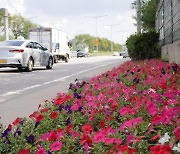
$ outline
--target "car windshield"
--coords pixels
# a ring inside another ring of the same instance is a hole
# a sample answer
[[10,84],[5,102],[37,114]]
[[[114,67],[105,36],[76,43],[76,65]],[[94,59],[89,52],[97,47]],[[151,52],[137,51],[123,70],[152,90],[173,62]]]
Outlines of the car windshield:
[[11,40],[7,41],[0,42],[0,46],[20,46],[25,42],[23,41],[9,41]]

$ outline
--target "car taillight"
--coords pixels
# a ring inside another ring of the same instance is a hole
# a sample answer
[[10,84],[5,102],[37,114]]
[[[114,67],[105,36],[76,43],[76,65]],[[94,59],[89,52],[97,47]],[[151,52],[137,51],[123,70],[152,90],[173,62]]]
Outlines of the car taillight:
[[13,50],[9,50],[9,52],[16,52],[20,53],[24,52],[24,49],[15,49]]

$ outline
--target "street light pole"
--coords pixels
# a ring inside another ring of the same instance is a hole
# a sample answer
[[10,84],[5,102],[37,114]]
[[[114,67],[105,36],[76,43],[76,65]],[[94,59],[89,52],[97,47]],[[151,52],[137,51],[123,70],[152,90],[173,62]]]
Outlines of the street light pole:
[[112,27],[114,26],[121,25],[119,24],[110,24],[112,25],[107,25],[111,27],[111,52],[113,52],[113,46],[112,33]]
[[140,13],[141,5],[141,0],[136,0],[136,4],[137,16],[137,33],[141,33],[141,11]]
[[103,17],[107,16],[108,15],[104,15],[100,16],[84,16],[90,18],[94,18],[95,20],[95,24],[96,38],[96,43],[95,41],[96,45],[96,49],[98,52],[98,44],[99,44],[97,36],[97,19]]
[[5,8],[1,8],[2,12],[3,12],[4,20],[4,32],[5,40],[9,40],[9,32],[8,19],[8,10]]

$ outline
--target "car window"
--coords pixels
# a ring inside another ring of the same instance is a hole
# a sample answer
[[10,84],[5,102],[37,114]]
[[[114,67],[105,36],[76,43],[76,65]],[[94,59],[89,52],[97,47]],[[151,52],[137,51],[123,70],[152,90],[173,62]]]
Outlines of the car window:
[[0,42],[0,46],[20,46],[26,41],[15,41],[7,40],[9,41],[4,41]]
[[33,48],[34,46],[33,42],[31,42],[27,44],[26,47],[27,48]]
[[35,48],[38,49],[42,50],[43,48],[39,43],[35,42]]

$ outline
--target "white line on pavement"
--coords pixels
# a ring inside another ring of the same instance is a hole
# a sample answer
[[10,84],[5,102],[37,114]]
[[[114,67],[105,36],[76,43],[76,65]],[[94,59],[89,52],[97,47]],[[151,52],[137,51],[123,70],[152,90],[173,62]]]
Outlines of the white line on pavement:
[[90,68],[86,70],[81,71],[77,73],[72,74],[64,77],[58,78],[60,79],[56,79],[52,81],[51,81],[36,85],[31,85],[33,86],[28,87],[18,90],[12,92],[8,92],[4,94],[0,95],[0,102],[4,102],[6,100],[1,97],[4,97],[17,94],[21,93],[30,89],[35,89],[33,88],[41,87],[41,86],[53,83],[61,81],[65,81],[66,79],[71,77],[74,76],[78,75],[82,73],[86,72],[102,67],[116,63],[117,62],[113,62],[111,63],[105,64],[91,68]]

